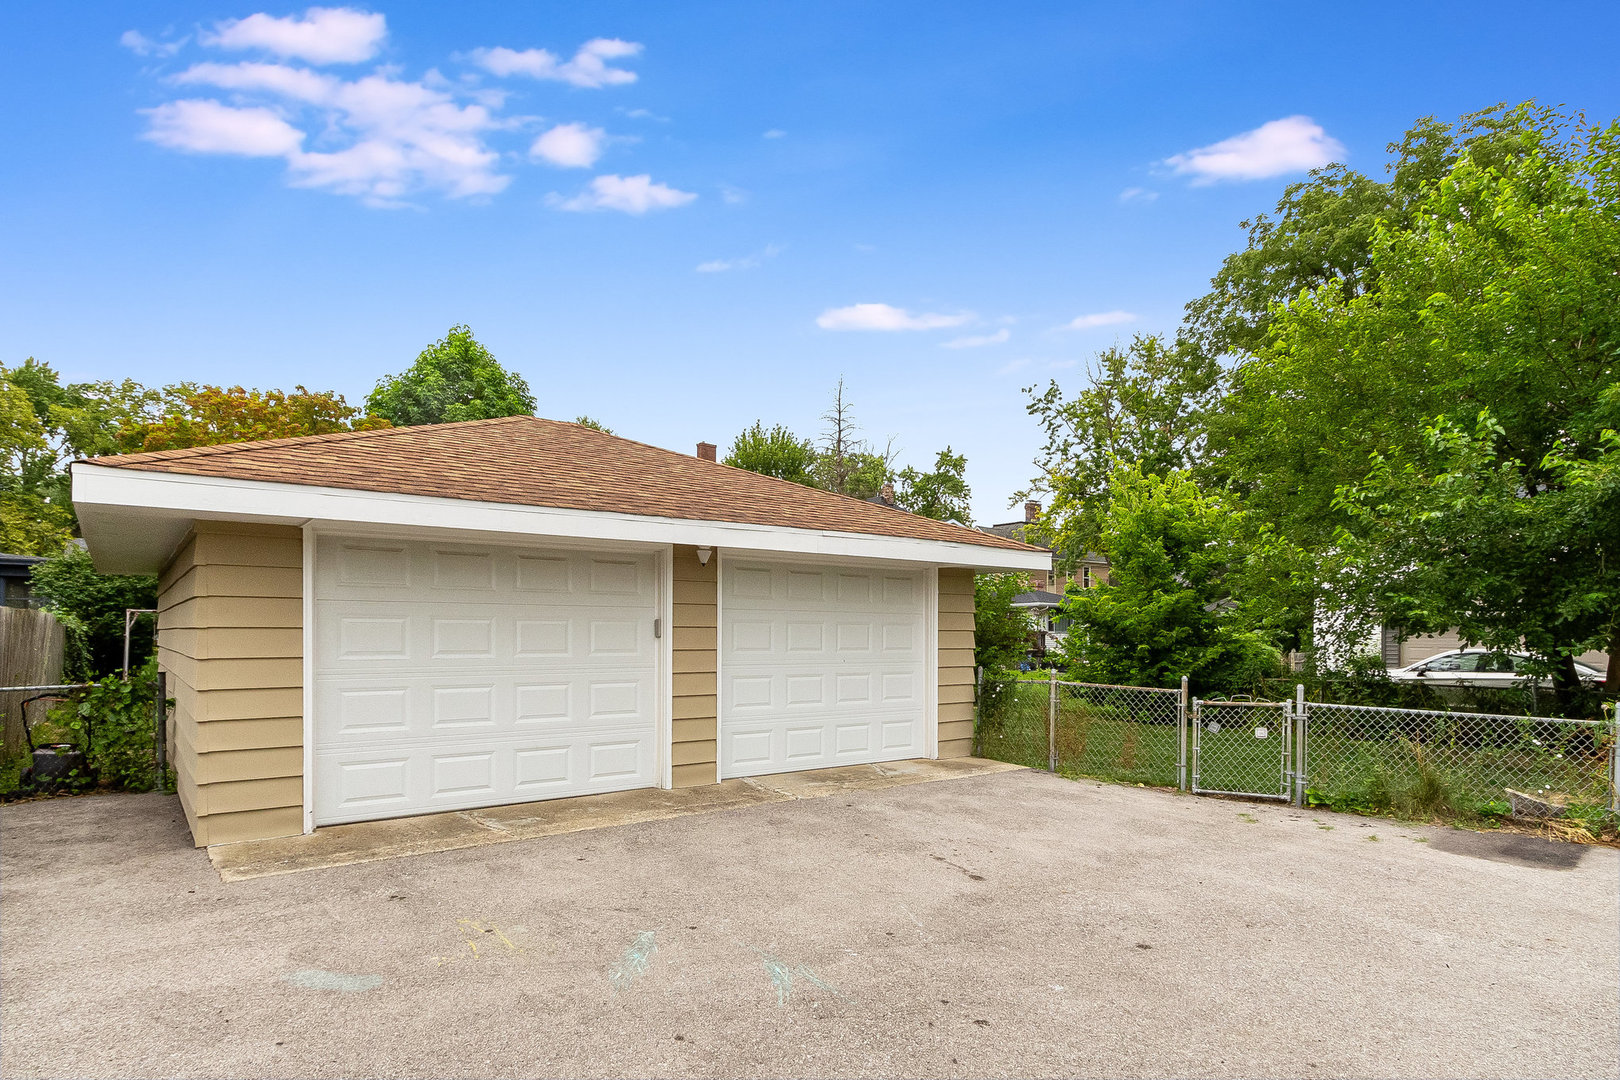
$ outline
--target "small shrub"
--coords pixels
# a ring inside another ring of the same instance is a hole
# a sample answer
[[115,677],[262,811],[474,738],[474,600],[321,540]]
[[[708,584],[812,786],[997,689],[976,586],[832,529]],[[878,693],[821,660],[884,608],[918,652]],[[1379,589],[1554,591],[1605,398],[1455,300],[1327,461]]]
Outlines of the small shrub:
[[152,657],[127,680],[113,674],[89,686],[78,700],[65,703],[51,710],[51,720],[70,733],[73,742],[84,750],[90,768],[100,782],[114,788],[143,792],[162,785],[154,757],[155,728],[156,660]]

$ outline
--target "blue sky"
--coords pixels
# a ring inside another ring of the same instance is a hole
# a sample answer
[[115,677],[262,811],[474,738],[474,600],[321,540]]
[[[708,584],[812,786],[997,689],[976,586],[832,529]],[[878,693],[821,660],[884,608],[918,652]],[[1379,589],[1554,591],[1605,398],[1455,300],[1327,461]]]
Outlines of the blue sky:
[[967,455],[979,521],[1009,520],[1008,497],[1028,481],[1038,438],[1020,388],[1052,378],[1073,386],[1095,351],[1132,332],[1167,331],[1241,237],[1240,220],[1271,207],[1286,184],[1329,157],[1371,171],[1412,121],[1533,97],[1608,119],[1620,115],[1620,83],[1607,48],[1620,30],[1620,4],[1386,4],[1347,8],[1290,4],[407,4],[321,9],[220,2],[13,6],[3,65],[8,161],[0,176],[0,320],[7,364],[33,354],[72,377],[336,389],[355,402],[453,324],[466,322],[503,363],[527,377],[546,417],[593,415],[627,436],[685,451],[702,438],[722,444],[758,417],[812,435],[841,375],[868,436],[922,466],[946,443]]

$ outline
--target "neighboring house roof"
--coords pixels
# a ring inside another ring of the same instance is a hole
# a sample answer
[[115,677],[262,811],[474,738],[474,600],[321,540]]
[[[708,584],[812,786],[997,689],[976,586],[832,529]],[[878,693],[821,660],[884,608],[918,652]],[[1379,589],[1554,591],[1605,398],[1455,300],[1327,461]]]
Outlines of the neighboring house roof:
[[85,464],[106,468],[540,507],[918,539],[1025,552],[1041,550],[1011,538],[917,516],[879,504],[830,493],[600,432],[574,423],[516,416],[480,421],[331,434],[94,458]]
[[1058,607],[1063,603],[1065,598],[1059,594],[1044,590],[1035,590],[1016,595],[1011,602],[1011,606],[1021,608],[1037,608]]
[[[979,531],[1007,539],[1023,541],[1028,522],[1019,521],[986,526],[978,526]],[[1105,566],[1109,564],[1107,558],[1100,553],[1088,552],[1077,562]]]

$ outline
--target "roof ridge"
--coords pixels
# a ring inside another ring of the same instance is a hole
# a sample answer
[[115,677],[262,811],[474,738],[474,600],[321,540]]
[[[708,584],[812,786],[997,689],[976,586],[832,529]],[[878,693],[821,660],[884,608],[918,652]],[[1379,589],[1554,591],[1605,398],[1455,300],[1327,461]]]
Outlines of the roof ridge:
[[976,531],[972,526],[942,519],[929,518],[895,506],[821,488],[731,465],[717,459],[713,461],[615,434],[568,421],[547,421],[553,423],[570,423],[604,436],[626,442],[685,460],[701,462],[772,483],[788,485],[799,490],[809,490],[838,499],[842,499],[914,518],[920,518],[948,526]]
[[245,440],[197,446],[99,456],[80,460],[92,464],[105,464],[115,461],[121,465],[152,461],[163,461],[212,456],[270,448],[283,448],[294,445],[319,445],[368,437],[396,435],[431,428],[483,426],[511,421],[541,418],[520,414],[508,416],[435,424],[402,425],[360,430],[347,430],[261,440]]

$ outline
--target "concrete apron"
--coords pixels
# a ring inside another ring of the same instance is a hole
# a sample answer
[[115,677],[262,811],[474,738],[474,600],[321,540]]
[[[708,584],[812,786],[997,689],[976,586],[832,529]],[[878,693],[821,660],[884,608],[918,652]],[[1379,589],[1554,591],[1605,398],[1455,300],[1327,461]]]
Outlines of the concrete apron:
[[800,799],[806,799],[1020,769],[1017,765],[977,758],[919,759],[779,774],[684,789],[644,789],[325,827],[310,834],[211,846],[206,850],[221,881],[230,882],[665,819]]

